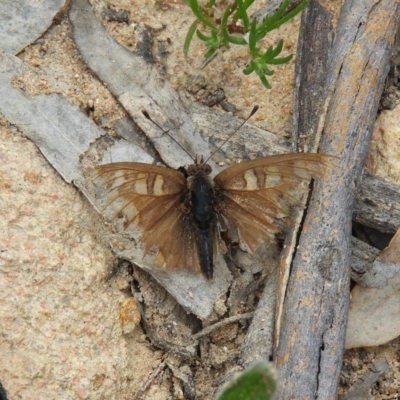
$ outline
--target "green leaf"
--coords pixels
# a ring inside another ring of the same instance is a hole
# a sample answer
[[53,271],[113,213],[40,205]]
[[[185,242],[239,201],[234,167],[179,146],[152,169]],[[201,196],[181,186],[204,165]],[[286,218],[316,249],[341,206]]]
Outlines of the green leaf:
[[258,68],[255,69],[258,76],[260,76],[260,77],[265,75],[272,76],[274,73],[275,72],[269,69],[268,69],[267,65],[258,65]]
[[207,19],[206,15],[204,15],[197,1],[198,0],[189,0],[189,5],[195,15],[204,25],[208,26],[211,30],[216,32],[218,29],[212,22]]
[[266,17],[263,22],[259,27],[258,31],[267,33],[266,29],[270,26],[276,23],[281,17],[288,6],[290,2],[290,0],[284,0],[281,5],[275,13],[270,17]]
[[254,62],[250,62],[250,64],[243,70],[243,74],[245,75],[249,75],[250,74],[255,70],[256,64]]
[[228,44],[229,40],[229,33],[227,28],[227,24],[229,16],[231,13],[231,7],[229,6],[226,8],[221,21],[221,34],[223,38],[223,42],[226,44]]
[[227,36],[227,40],[231,43],[239,45],[246,45],[247,43],[245,39],[241,37],[235,37],[228,34]]
[[274,50],[272,46],[271,46],[259,60],[260,63],[271,63],[277,55],[281,52],[283,45],[283,41],[282,39]]
[[226,8],[221,21],[221,26],[222,26],[226,27],[228,20],[229,17],[232,11],[231,12],[231,7],[229,6]]
[[229,43],[231,43],[239,45],[247,45],[246,41],[243,37],[239,37],[231,36],[228,31],[227,25],[229,16],[230,16],[232,12],[231,6],[227,7],[224,13],[223,17],[221,21],[221,32],[224,39],[224,44],[227,48],[229,45]]
[[[252,5],[255,0],[245,0],[243,4],[244,4],[245,11],[246,10]],[[234,14],[233,19],[236,22],[240,17],[240,12],[239,10]]]
[[252,55],[255,56],[257,55],[256,40],[256,20],[253,20],[250,28],[249,39],[249,48]]
[[278,44],[274,50],[272,50],[271,55],[272,58],[274,58],[278,55],[279,55],[283,47],[283,40],[281,39]]
[[260,79],[263,85],[266,89],[271,89],[271,86],[268,81],[265,77],[266,76],[260,76]]
[[208,58],[212,56],[215,52],[223,43],[223,37],[218,37],[217,33],[216,33],[212,31],[211,33],[211,37],[203,34],[200,30],[196,30],[196,35],[204,42],[205,46],[209,49],[205,55],[205,58]]
[[255,0],[246,0],[244,3],[245,8],[247,9],[252,5]]
[[211,57],[216,51],[218,49],[214,48],[210,48],[206,53],[204,56],[206,59]]
[[303,0],[298,6],[278,21],[277,21],[268,28],[267,32],[269,32],[273,30],[278,28],[286,22],[288,21],[298,14],[305,8],[309,1],[310,0]]
[[273,46],[269,47],[262,57],[261,59],[263,64],[264,63],[268,60],[273,58],[272,56],[273,50]]
[[[227,386],[223,392],[218,398],[218,400],[270,400],[275,392],[277,383],[277,379],[275,370],[272,365],[265,362],[259,362],[241,373],[231,382]],[[271,88],[267,80],[262,81],[265,87]]]
[[199,20],[197,20],[193,22],[189,29],[185,39],[184,46],[184,53],[186,56],[189,50],[190,44],[195,33],[198,25],[199,24]]
[[249,20],[248,15],[247,15],[245,6],[242,0],[236,0],[237,2],[238,9],[237,13],[239,13],[239,18],[241,18],[243,22],[243,25],[245,29],[245,31],[247,31],[249,26]]
[[293,55],[289,55],[289,56],[281,58],[275,59],[268,61],[268,64],[273,65],[279,65],[284,64],[290,61],[293,57]]
[[200,40],[205,41],[203,42],[209,41],[213,38],[212,37],[205,35],[200,31],[198,30],[197,29],[196,34]]

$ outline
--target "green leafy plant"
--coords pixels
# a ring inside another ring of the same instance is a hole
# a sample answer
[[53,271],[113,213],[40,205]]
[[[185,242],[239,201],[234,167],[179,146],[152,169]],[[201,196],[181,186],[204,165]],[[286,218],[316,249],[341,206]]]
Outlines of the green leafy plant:
[[275,393],[277,382],[276,372],[274,367],[270,364],[266,362],[258,362],[238,375],[232,382],[228,383],[218,398],[218,400],[270,400]]
[[[195,34],[203,42],[207,49],[204,58],[209,58],[221,47],[229,48],[230,44],[248,46],[250,56],[248,65],[243,71],[246,76],[254,72],[259,77],[262,83],[267,89],[271,88],[266,76],[271,76],[274,72],[267,66],[287,63],[291,60],[292,55],[278,59],[283,47],[282,39],[275,48],[271,46],[265,51],[256,46],[267,34],[291,19],[303,10],[309,0],[304,0],[292,10],[285,13],[291,0],[284,0],[279,8],[272,16],[268,16],[261,21],[252,20],[247,11],[255,0],[237,0],[232,4],[227,6],[221,18],[214,18],[214,8],[217,0],[210,0],[203,6],[199,5],[199,0],[182,0],[189,6],[196,17],[187,34],[184,45],[184,54],[188,53],[190,45]],[[220,4],[225,1],[220,0]]]

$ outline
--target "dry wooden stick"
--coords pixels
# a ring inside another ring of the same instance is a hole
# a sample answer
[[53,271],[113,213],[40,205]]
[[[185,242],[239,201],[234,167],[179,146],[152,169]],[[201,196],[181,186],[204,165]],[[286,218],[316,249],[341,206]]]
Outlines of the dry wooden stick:
[[155,378],[164,370],[166,366],[166,362],[165,361],[161,361],[157,367],[150,375],[147,379],[147,380],[143,382],[138,391],[131,400],[138,400],[141,398],[151,385]]
[[[400,17],[400,3],[392,0],[358,2],[354,0],[347,0],[343,4],[332,51],[329,57],[325,86],[321,93],[324,101],[315,131],[316,145],[322,134],[321,152],[341,156],[336,173],[326,174],[323,180],[317,183],[303,226],[303,230],[297,240],[293,260],[290,265],[289,283],[285,293],[280,329],[276,358],[280,379],[277,399],[301,398],[336,399],[343,352],[349,293],[349,280],[351,221],[357,186],[369,146],[374,121],[385,78],[388,71],[390,53]],[[312,13],[303,14],[303,26],[312,26],[309,19]],[[317,1],[312,1],[310,7],[320,7]],[[304,51],[312,47],[312,42],[304,45]]]
[[238,321],[242,319],[248,319],[253,317],[254,313],[255,312],[247,312],[249,313],[240,314],[229,317],[216,323],[205,328],[192,336],[192,339],[195,340],[208,335],[215,330],[234,322]]
[[[320,114],[323,104],[323,97],[321,93],[325,78],[328,60],[327,55],[331,47],[332,33],[331,17],[330,12],[316,2],[312,0],[308,6],[303,12],[303,19],[301,31],[299,35],[299,43],[297,55],[294,109],[294,141],[293,150],[298,151],[299,145],[304,150],[309,150],[309,143],[305,143],[304,139],[311,136],[315,137],[317,129],[317,122],[316,117]],[[273,313],[277,307],[278,318],[278,330],[280,320],[279,316],[282,308],[287,282],[289,277],[290,261],[295,249],[295,240],[301,220],[301,214],[298,221],[294,221],[292,230],[288,233],[284,253],[282,257],[282,266],[279,279],[275,276],[271,277],[267,283],[243,346],[241,357],[241,362],[245,366],[258,359],[267,359],[271,357],[273,352],[273,331],[275,327],[273,320]],[[309,41],[314,43],[302,52],[301,47],[306,46]],[[279,291],[276,290],[279,283]],[[277,296],[277,306],[275,300]]]
[[[315,42],[313,48],[307,52],[297,51],[296,78],[296,91],[294,105],[294,115],[299,116],[294,122],[294,141],[293,150],[298,150],[298,143],[303,138],[302,134],[309,134],[314,131],[313,125],[316,125],[315,118],[322,106],[323,99],[320,92],[326,74],[327,58],[324,54],[330,49],[331,45],[332,30],[330,13],[322,7],[317,2],[312,0],[303,12],[302,30],[299,35],[299,50],[302,42],[306,36],[311,36]],[[288,271],[281,271],[280,276],[271,276],[267,282],[251,325],[242,348],[241,357],[242,366],[247,366],[255,360],[272,358],[273,349],[273,334],[275,327],[273,315],[276,307],[280,313],[280,307],[275,304],[283,304],[285,289],[278,291],[276,286],[286,287],[288,276]],[[288,233],[284,253],[281,260],[289,259],[295,250],[289,244],[294,241],[300,222],[292,224],[294,228]],[[313,63],[301,62],[305,57],[318,54]],[[307,90],[315,86],[320,90]],[[306,15],[307,24],[303,23]],[[307,146],[302,143],[303,149]],[[281,261],[284,266],[285,261]]]
[[362,183],[359,190],[353,214],[353,220],[367,226],[372,227],[384,233],[395,233],[400,226],[400,186],[392,184],[380,178],[368,174],[364,174]]

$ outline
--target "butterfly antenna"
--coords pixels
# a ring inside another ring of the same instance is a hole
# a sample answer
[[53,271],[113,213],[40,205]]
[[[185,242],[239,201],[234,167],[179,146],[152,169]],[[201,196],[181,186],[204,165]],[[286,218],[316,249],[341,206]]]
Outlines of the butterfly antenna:
[[247,121],[258,111],[259,107],[259,106],[256,105],[252,110],[249,116],[235,129],[221,145],[208,157],[204,163],[205,164],[210,160],[212,156],[224,146],[231,138]]
[[190,153],[173,137],[169,134],[169,131],[165,131],[162,127],[155,122],[145,110],[142,110],[142,114],[155,125],[165,134],[169,137],[194,161],[194,159]]

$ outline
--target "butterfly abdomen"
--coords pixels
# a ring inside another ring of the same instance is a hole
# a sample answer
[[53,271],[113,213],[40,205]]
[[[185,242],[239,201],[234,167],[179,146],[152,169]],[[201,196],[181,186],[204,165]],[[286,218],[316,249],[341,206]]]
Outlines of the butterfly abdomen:
[[206,177],[202,176],[195,176],[191,185],[191,211],[195,225],[197,246],[201,269],[203,273],[208,279],[212,279],[213,275],[213,262],[214,258],[213,239],[212,228],[213,230],[213,196],[212,189]]
[[202,272],[206,277],[207,279],[211,280],[213,277],[213,270],[214,254],[212,232],[211,227],[205,229],[197,229],[196,235],[197,237],[197,243],[199,259]]

